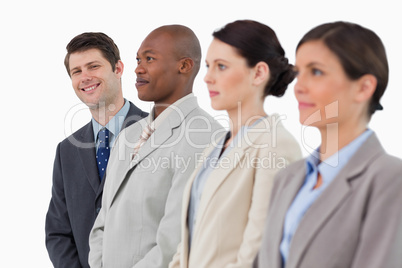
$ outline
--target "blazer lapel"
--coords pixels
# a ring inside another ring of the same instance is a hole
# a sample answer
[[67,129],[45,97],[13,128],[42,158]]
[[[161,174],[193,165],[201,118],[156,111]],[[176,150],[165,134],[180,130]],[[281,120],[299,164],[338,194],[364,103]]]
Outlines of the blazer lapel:
[[291,168],[285,177],[277,178],[285,182],[283,188],[277,189],[276,188],[273,190],[279,190],[281,196],[276,203],[273,203],[269,206],[271,207],[267,221],[268,221],[266,225],[272,230],[276,230],[270,238],[273,242],[274,246],[272,250],[276,251],[270,256],[276,256],[275,260],[275,265],[272,267],[280,268],[282,261],[280,254],[276,254],[279,250],[280,246],[283,236],[283,228],[287,211],[297,194],[299,190],[303,184],[305,179],[305,160],[300,160]]
[[[166,146],[165,142],[173,135],[173,129],[178,128],[190,112],[198,107],[196,97],[192,97],[184,101],[177,106],[168,107],[172,109],[166,119],[155,129],[155,131],[143,145],[138,152],[137,156],[132,159],[133,148],[128,148],[123,144],[119,145],[125,147],[118,150],[124,150],[128,165],[123,173],[116,174],[115,181],[116,179],[116,186],[111,198],[110,206],[113,204],[114,198],[125,179],[127,179],[128,175],[141,161],[161,146]],[[132,132],[127,131],[126,135],[129,136],[139,137],[142,131],[150,119],[146,118],[143,120],[139,121],[138,128],[133,129]],[[185,138],[183,135],[178,138]],[[173,143],[178,141],[172,141]]]
[[301,221],[293,237],[289,255],[293,257],[290,258],[287,267],[298,267],[300,261],[306,249],[320,229],[347,197],[351,194],[350,187],[350,181],[354,179],[360,179],[359,174],[361,174],[369,163],[377,154],[382,152],[383,150],[374,132],[352,157],[348,163],[339,173],[330,184],[310,207]]
[[289,255],[290,256],[288,266],[291,267],[297,267],[300,260],[308,246],[321,227],[325,222],[336,210],[342,202],[350,193],[350,187],[345,177],[341,178],[337,176],[311,206],[303,217],[292,239]]
[[[245,134],[239,142],[235,142],[234,146],[228,154],[223,156],[228,159],[224,161],[231,165],[225,168],[218,168],[210,173],[209,179],[206,182],[203,192],[203,196],[200,203],[197,213],[197,217],[200,224],[204,220],[202,216],[207,208],[214,195],[217,191],[220,186],[230,175],[236,168],[241,168],[250,163],[247,163],[246,154],[249,148],[253,145],[260,145],[255,143],[265,132],[265,130],[256,132],[250,131]],[[257,123],[257,125],[253,128],[261,130],[262,126],[270,126],[270,123],[267,124],[267,118],[264,118],[261,122]],[[194,238],[197,234],[197,227],[194,231]],[[206,157],[210,156],[208,154]]]
[[80,164],[84,170],[87,178],[91,186],[95,193],[97,194],[100,183],[100,181],[97,168],[97,164],[95,158],[95,146],[94,142],[92,121],[85,126],[85,128],[81,134],[79,143],[76,147],[80,158]]
[[[200,162],[196,167],[186,184],[185,188],[183,192],[182,211],[181,221],[182,227],[182,244],[181,248],[182,250],[181,255],[181,259],[182,267],[187,267],[189,260],[188,244],[189,236],[189,231],[187,223],[188,211],[190,200],[192,186],[195,179],[200,171],[204,165]],[[204,150],[202,154],[203,154],[202,159],[207,158],[215,148],[214,144],[220,140],[226,133],[217,138],[213,144],[213,142]]]
[[155,131],[143,145],[139,151],[138,150],[138,155],[132,159],[126,173],[131,169],[137,165],[146,157],[162,145],[173,135],[172,128],[169,124],[164,124],[159,127]]
[[[144,112],[137,107],[132,103],[130,101],[130,107],[128,112],[123,122],[122,126],[121,131],[127,127],[141,120],[142,118],[147,116],[148,114]],[[96,190],[97,194],[96,199],[97,199],[102,196],[105,182],[106,178],[106,173],[104,178],[100,183],[96,184],[94,182],[94,186],[98,185]],[[91,124],[90,132],[93,133],[92,126]],[[97,168],[96,170],[95,169],[97,175],[98,174]],[[95,155],[91,159],[95,159]],[[117,139],[119,137],[116,137],[116,141]],[[96,161],[94,162],[96,166]],[[94,149],[94,154],[95,154],[95,150]]]

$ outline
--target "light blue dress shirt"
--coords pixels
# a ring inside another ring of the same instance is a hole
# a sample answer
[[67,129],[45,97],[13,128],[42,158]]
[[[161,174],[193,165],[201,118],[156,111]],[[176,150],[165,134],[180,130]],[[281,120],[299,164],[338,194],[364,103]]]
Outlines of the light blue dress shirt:
[[[306,158],[306,175],[304,183],[300,189],[288,210],[285,218],[283,236],[280,246],[280,250],[282,257],[282,267],[284,267],[287,260],[291,244],[292,238],[297,229],[298,226],[307,210],[328,186],[353,155],[373,132],[372,130],[368,129],[366,131],[343,148],[323,162],[320,162],[319,152],[319,148]],[[318,171],[321,174],[323,182],[319,188],[313,189],[317,182]]]
[[125,102],[123,106],[116,114],[106,125],[107,126],[103,126],[97,122],[93,117],[92,119],[93,131],[94,135],[94,139],[96,146],[96,151],[97,151],[99,144],[98,137],[98,131],[105,127],[109,130],[110,135],[109,142],[110,147],[113,148],[114,143],[117,136],[120,132],[122,128],[125,119],[127,115],[130,108],[130,104],[129,101],[125,100]]

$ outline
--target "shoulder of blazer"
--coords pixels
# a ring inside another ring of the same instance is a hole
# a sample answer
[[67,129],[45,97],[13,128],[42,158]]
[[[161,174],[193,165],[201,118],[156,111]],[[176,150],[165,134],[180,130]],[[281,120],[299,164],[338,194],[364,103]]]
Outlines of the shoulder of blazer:
[[92,122],[91,120],[90,122],[85,125],[70,135],[62,141],[60,142],[60,146],[63,147],[78,147],[78,143],[93,143],[94,141]]
[[351,158],[344,168],[340,171],[339,175],[347,177],[348,180],[359,177],[359,175],[363,173],[368,171],[373,172],[380,172],[387,173],[391,169],[395,169],[400,168],[401,160],[386,153],[375,133],[373,133],[360,147]]
[[367,172],[374,175],[378,173],[378,177],[384,180],[387,178],[393,179],[391,175],[396,173],[402,174],[402,160],[394,156],[387,154],[380,142],[375,133],[373,133],[362,145],[351,159],[345,168],[351,175],[349,179],[356,177],[363,172]]
[[201,109],[198,104],[197,99],[195,96],[187,99],[177,105],[172,105],[168,106],[168,109],[172,109],[169,115],[166,119],[169,123],[172,129],[180,125],[193,111],[197,111]]
[[130,108],[124,121],[122,128],[123,129],[129,126],[146,117],[150,114],[148,113],[143,111],[132,103],[133,102],[129,102],[130,104]]
[[305,174],[306,172],[306,158],[304,158],[290,164],[285,168],[281,170],[276,174],[274,180],[275,178],[274,186],[277,184],[281,184],[288,183],[289,180],[300,174]]

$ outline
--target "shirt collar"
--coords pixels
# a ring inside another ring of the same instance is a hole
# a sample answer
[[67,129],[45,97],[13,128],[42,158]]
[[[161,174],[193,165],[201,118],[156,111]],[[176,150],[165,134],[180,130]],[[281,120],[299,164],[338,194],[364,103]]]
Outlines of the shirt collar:
[[368,129],[351,142],[336,153],[324,161],[320,162],[319,148],[312,152],[311,155],[306,158],[306,164],[307,174],[309,174],[315,170],[319,171],[322,177],[325,184],[327,184],[333,180],[343,167],[347,164],[350,159],[354,154],[373,132],[371,129]]
[[98,133],[103,127],[106,127],[109,131],[114,137],[119,133],[120,133],[122,126],[130,108],[130,103],[125,98],[124,100],[124,104],[122,108],[112,117],[106,125],[106,126],[103,126],[100,124],[92,117],[92,123],[94,136],[94,140],[96,143],[97,139]]
[[187,95],[186,95],[167,107],[156,119],[154,116],[154,110],[155,108],[152,109],[149,116],[148,117],[147,121],[151,128],[155,130],[155,129],[159,127],[159,126],[168,116],[172,111],[174,108],[171,107],[176,107],[186,100],[192,97],[194,97],[194,95],[195,94],[191,93]]

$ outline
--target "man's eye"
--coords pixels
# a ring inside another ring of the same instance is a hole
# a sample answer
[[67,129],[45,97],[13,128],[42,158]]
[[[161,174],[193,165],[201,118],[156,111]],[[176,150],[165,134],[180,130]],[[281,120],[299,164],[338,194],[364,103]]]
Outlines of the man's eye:
[[141,60],[138,58],[136,58],[137,64],[140,64]]
[[74,75],[78,74],[82,71],[80,70],[76,70],[74,71],[70,74]]
[[149,56],[146,57],[147,61],[151,61],[155,59],[154,58]]

